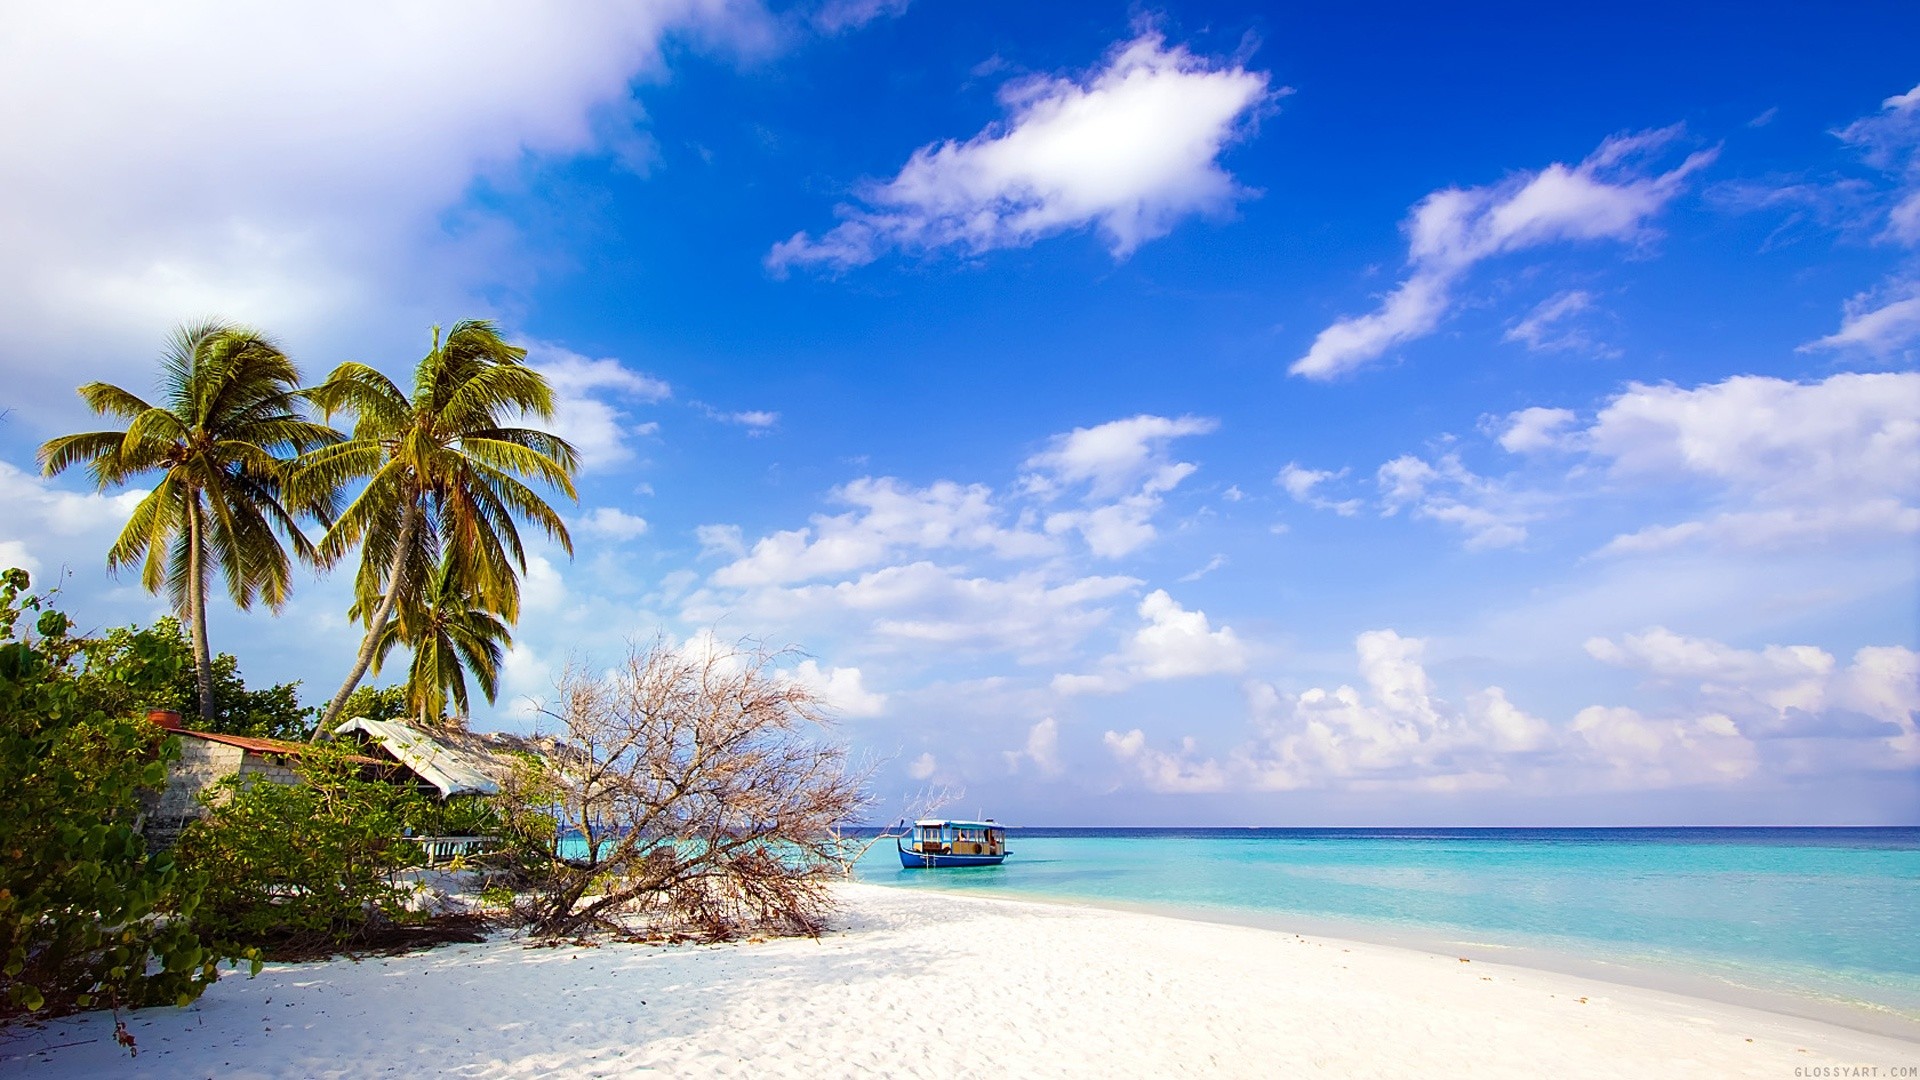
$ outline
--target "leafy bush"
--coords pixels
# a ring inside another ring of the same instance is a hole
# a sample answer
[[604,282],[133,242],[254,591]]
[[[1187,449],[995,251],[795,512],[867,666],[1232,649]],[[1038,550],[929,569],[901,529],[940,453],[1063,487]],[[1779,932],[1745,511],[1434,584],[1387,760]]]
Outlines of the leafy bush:
[[223,652],[212,659],[211,676],[214,708],[209,716],[201,716],[190,644],[177,619],[162,616],[148,628],[132,627],[111,629],[94,644],[96,665],[117,663],[123,657],[142,656],[160,659],[177,669],[172,678],[145,690],[138,699],[124,702],[122,711],[132,716],[150,708],[170,708],[181,712],[185,726],[198,730],[255,737],[302,740],[312,732],[316,710],[301,706],[297,698],[298,682],[280,684],[261,690],[249,690],[240,676],[235,656]]
[[373,720],[385,720],[406,719],[409,713],[406,685],[394,685],[380,688],[365,686],[358,687],[348,696],[339,714],[343,721],[362,717]]
[[361,764],[341,749],[316,745],[301,757],[296,768],[302,783],[292,785],[230,776],[203,795],[210,815],[187,826],[175,849],[182,864],[207,878],[200,899],[200,918],[217,928],[222,944],[296,953],[354,945],[393,925],[420,921],[406,905],[410,893],[399,874],[417,861],[419,850],[403,833],[425,814],[426,802],[410,788],[360,777]]
[[[24,591],[31,585],[27,573],[13,568],[0,579],[0,813],[0,1020],[24,1013],[191,1002],[217,977],[221,950],[209,948],[194,931],[202,878],[180,868],[169,854],[150,854],[137,829],[140,791],[162,787],[171,747],[157,727],[129,716],[129,706],[175,678],[179,657],[147,640],[129,640],[116,646],[69,636],[70,620]],[[15,625],[27,611],[38,611],[33,638],[17,635]]]

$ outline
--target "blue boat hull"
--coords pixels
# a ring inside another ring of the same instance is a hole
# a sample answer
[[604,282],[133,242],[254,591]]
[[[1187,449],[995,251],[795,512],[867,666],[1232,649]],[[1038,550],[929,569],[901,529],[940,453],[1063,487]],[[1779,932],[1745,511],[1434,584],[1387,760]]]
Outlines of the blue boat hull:
[[896,844],[903,868],[910,869],[998,866],[1006,859],[1006,853],[995,855],[983,855],[923,854],[910,851]]

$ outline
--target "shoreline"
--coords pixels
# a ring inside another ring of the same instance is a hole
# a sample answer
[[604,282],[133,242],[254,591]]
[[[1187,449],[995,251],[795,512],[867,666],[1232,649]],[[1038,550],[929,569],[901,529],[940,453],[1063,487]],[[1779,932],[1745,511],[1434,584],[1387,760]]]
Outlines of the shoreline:
[[1538,945],[1469,940],[1450,936],[1443,928],[1394,925],[1363,920],[1223,906],[1202,906],[1015,892],[975,886],[963,890],[856,880],[858,884],[910,892],[1118,912],[1253,929],[1437,955],[1447,955],[1674,996],[1843,1027],[1870,1035],[1920,1042],[1920,1011],[1909,1012],[1885,1003],[1825,993],[1806,986],[1758,987],[1679,960],[1666,964],[1634,957],[1608,957]]
[[268,966],[258,978],[225,977],[192,1007],[143,1010],[126,1016],[141,1053],[131,1060],[111,1042],[111,1016],[99,1012],[57,1020],[0,1041],[0,1067],[25,1077],[349,1077],[395,1073],[477,1077],[694,1075],[791,1076],[859,1074],[943,1077],[1016,1075],[1227,1076],[1313,1073],[1500,1077],[1661,1075],[1679,1066],[1698,1075],[1778,1077],[1804,1067],[1920,1068],[1920,1040],[1886,1037],[1792,1016],[1522,967],[1384,945],[1082,905],[963,895],[854,882],[834,886],[841,906],[825,936],[713,945],[533,946],[507,935],[408,955]]

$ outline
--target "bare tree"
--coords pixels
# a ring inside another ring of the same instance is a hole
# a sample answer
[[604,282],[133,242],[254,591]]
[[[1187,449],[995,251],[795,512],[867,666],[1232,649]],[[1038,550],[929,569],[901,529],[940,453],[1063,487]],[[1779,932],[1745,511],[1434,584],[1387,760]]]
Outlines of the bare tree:
[[903,812],[894,822],[880,829],[872,835],[844,835],[839,829],[835,829],[836,855],[842,875],[852,878],[857,865],[873,847],[888,839],[897,839],[906,836],[915,820],[930,817],[945,805],[964,797],[964,789],[947,784],[927,786],[902,798]]
[[656,928],[691,932],[715,941],[748,931],[818,934],[831,907],[830,883],[838,874],[836,830],[863,810],[865,776],[849,768],[846,748],[820,739],[831,717],[815,690],[784,675],[778,663],[786,656],[754,646],[673,648],[659,641],[630,653],[624,668],[593,678],[574,666],[561,680],[557,705],[544,713],[560,724],[560,746],[516,771],[505,801],[513,831],[534,841],[532,887],[521,913],[538,936],[569,936],[629,929],[637,916]]

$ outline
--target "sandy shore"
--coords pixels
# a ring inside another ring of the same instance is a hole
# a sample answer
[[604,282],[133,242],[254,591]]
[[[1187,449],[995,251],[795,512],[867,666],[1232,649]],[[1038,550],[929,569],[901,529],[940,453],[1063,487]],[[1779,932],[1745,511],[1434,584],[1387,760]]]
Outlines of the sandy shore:
[[226,977],[191,1008],[134,1013],[128,1022],[141,1051],[132,1061],[111,1042],[111,1019],[96,1013],[9,1035],[0,1047],[0,1072],[28,1077],[344,1077],[449,1074],[466,1077],[599,1076],[1244,1076],[1317,1075],[1527,1077],[1792,1077],[1809,1067],[1860,1066],[1920,1077],[1920,1044],[1703,1000],[1418,951],[1141,914],[845,885],[842,930],[822,938],[711,946],[532,949],[511,938],[393,958],[268,967],[258,978]]

